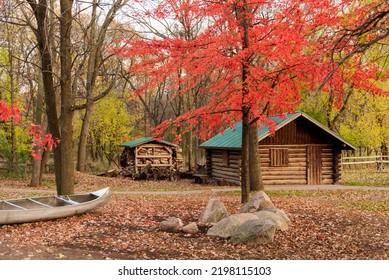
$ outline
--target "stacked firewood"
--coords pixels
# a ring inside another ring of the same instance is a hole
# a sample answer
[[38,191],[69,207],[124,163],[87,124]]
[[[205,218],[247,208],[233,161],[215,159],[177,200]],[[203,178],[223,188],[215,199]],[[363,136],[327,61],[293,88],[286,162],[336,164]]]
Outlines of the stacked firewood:
[[168,151],[162,147],[145,148],[141,147],[135,155],[134,149],[125,148],[120,157],[120,169],[117,173],[119,177],[128,177],[137,180],[171,180],[178,179],[183,168],[183,164],[182,153],[180,149],[173,149],[172,159]]

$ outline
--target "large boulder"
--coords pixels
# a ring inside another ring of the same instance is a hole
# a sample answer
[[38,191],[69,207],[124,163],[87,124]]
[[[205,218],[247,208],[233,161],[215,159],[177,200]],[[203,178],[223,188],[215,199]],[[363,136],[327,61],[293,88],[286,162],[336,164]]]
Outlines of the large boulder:
[[183,224],[181,219],[174,217],[170,217],[166,220],[161,222],[160,224],[160,228],[162,231],[171,232],[178,232],[182,230]]
[[229,216],[229,214],[226,208],[222,202],[219,199],[215,198],[211,198],[208,202],[207,206],[204,208],[199,218],[199,222],[202,223],[216,223],[225,218]]
[[267,208],[265,209],[264,210],[264,211],[268,211],[272,212],[276,214],[282,218],[284,219],[284,220],[287,224],[289,227],[292,223],[291,221],[284,211],[281,210],[276,208]]
[[242,207],[240,212],[243,213],[250,213],[257,212],[266,208],[275,208],[274,204],[272,203],[270,199],[264,191],[258,191],[255,195],[251,197],[247,203]]
[[275,225],[276,223],[276,229],[279,230],[284,231],[288,229],[288,225],[287,223],[282,217],[271,211],[262,210],[262,211],[252,213],[255,214],[259,219],[260,220],[271,220]]
[[207,235],[217,237],[225,238],[229,238],[234,230],[238,227],[245,222],[249,220],[258,219],[258,218],[255,214],[251,213],[242,213],[238,214],[235,214],[228,217],[222,220],[215,224],[208,230]]
[[248,244],[249,245],[264,244],[273,242],[275,233],[277,226],[272,220],[268,219],[263,220],[257,219],[252,219],[254,220],[249,220],[243,223],[232,232],[231,237],[231,241],[234,243]]

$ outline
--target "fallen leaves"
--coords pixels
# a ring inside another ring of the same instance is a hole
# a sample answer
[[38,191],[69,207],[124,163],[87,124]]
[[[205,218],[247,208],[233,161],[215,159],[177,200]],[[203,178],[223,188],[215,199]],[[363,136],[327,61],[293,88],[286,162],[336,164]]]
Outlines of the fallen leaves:
[[[354,207],[350,204],[368,201],[386,203],[389,199],[389,191],[338,191],[316,191],[315,195],[288,195],[284,190],[279,197],[276,191],[272,191],[272,200],[278,208],[284,210],[292,221],[292,225],[288,231],[277,232],[273,243],[260,246],[249,246],[238,244],[233,244],[228,240],[217,239],[206,236],[207,226],[200,226],[198,233],[189,235],[184,233],[168,233],[160,231],[158,223],[172,216],[180,218],[186,226],[189,222],[196,222],[201,212],[211,197],[211,193],[171,195],[113,195],[109,203],[103,207],[83,215],[70,217],[63,219],[27,224],[0,226],[0,259],[388,259],[389,251],[389,217],[387,208],[379,207],[372,209]],[[232,213],[239,213],[240,205],[239,193],[218,193],[217,195]],[[109,182],[104,179],[104,185],[116,185],[118,181],[111,178]],[[127,180],[128,188],[132,188],[132,182]],[[143,183],[144,189],[148,190],[147,183]]]

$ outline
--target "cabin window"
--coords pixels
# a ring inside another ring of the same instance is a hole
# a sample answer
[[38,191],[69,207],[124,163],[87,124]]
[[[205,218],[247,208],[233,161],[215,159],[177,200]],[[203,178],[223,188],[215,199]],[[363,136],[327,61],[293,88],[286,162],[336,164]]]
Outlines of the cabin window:
[[274,148],[270,149],[270,166],[288,166],[289,164],[289,154],[288,149],[284,148]]
[[222,164],[223,166],[228,167],[229,165],[229,152],[227,151],[222,151]]

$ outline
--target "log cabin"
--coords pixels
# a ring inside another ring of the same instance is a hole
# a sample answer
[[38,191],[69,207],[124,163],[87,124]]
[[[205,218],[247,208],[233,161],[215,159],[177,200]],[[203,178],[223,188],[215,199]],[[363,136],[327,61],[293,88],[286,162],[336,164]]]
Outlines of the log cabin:
[[[355,150],[355,147],[341,138],[335,133],[308,115],[302,112],[297,112],[283,117],[270,117],[276,124],[275,132],[272,136],[267,127],[261,127],[258,131],[258,147],[263,181],[265,185],[309,185],[336,184],[341,178],[341,150]],[[206,152],[206,167],[208,176],[221,183],[240,185],[241,146],[242,124],[238,122],[233,129],[226,129],[223,134],[219,134],[200,145]]]

